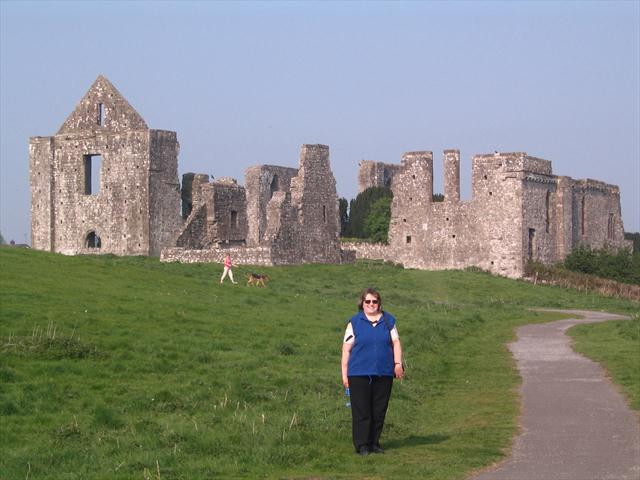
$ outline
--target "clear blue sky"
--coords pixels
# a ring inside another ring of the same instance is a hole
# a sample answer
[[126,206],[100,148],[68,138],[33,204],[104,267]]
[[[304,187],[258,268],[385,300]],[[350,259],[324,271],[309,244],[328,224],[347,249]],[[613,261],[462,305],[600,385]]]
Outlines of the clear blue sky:
[[153,128],[177,131],[180,143],[179,170],[235,177],[244,185],[244,170],[251,165],[270,164],[296,167],[301,143],[329,144],[339,195],[351,199],[357,192],[357,164],[362,158],[398,164],[404,151],[433,150],[435,157],[436,191],[442,191],[442,149],[460,148],[463,198],[470,196],[470,161],[472,154],[519,150],[552,161],[554,173],[579,178],[593,178],[621,186],[625,231],[640,231],[640,1],[572,2],[215,2],[72,2],[0,1],[0,230],[6,240],[29,241],[28,138],[54,134],[99,74],[105,74]]

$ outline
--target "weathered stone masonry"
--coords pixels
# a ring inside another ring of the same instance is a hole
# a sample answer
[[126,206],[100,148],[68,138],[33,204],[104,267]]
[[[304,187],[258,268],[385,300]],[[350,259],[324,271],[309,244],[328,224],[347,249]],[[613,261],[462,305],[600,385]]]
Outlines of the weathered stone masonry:
[[[353,260],[353,254],[341,251],[339,240],[339,222],[335,180],[330,168],[328,147],[323,145],[302,145],[298,169],[266,165],[248,168],[246,172],[246,187],[239,187],[234,180],[208,184],[208,175],[185,174],[182,203],[191,209],[186,225],[178,240],[178,247],[163,250],[161,259],[167,261],[196,262],[207,261],[220,262],[227,252],[234,254],[237,263],[276,265],[307,263],[339,263]],[[228,223],[228,228],[215,228]]]
[[476,266],[498,274],[513,277],[522,276],[527,260],[533,259],[547,264],[562,260],[578,243],[597,248],[606,246],[617,248],[630,246],[624,239],[618,187],[600,182],[553,176],[550,162],[529,156],[525,153],[500,153],[474,156],[472,164],[472,200],[460,201],[459,169],[460,155],[458,150],[445,150],[444,155],[444,202],[433,202],[433,152],[411,152],[404,155],[399,170],[395,172],[391,185],[394,194],[388,246],[357,246],[358,257],[379,258],[400,263],[406,267],[428,269],[457,269]]
[[106,78],[100,75],[54,137],[33,137],[30,141],[30,177],[32,200],[32,243],[35,248],[68,254],[89,253],[111,253],[121,255],[159,255],[166,261],[221,261],[227,252],[234,252],[236,263],[279,264],[314,263],[339,263],[355,257],[341,250],[339,240],[338,200],[329,159],[329,147],[321,145],[302,145],[299,169],[265,165],[248,168],[245,188],[234,179],[222,178],[211,182],[208,175],[190,173],[183,176],[182,189],[178,181],[177,158],[179,147],[175,132],[149,129],[142,118]]
[[263,165],[247,168],[244,187],[232,178],[211,179],[208,175],[187,173],[179,184],[177,159],[179,148],[176,132],[151,129],[108,80],[100,75],[54,136],[29,139],[32,235],[33,248],[68,254],[107,253],[122,255],[160,255],[163,261],[200,262],[222,262],[226,253],[231,253],[236,263],[275,265],[307,263],[343,263],[359,257],[386,259],[414,269],[455,269],[476,266],[501,275],[520,277],[529,258],[549,264],[563,259],[577,245],[618,248],[631,246],[624,240],[618,187],[593,180],[577,180],[552,174],[551,162],[519,152],[473,156],[472,168],[472,200],[460,201],[460,151],[444,151],[444,202],[433,202],[433,153],[426,151],[404,153],[399,165],[362,160],[358,180],[360,191],[372,186],[389,186],[394,192],[388,245],[353,245],[351,251],[340,248],[338,201],[327,145],[302,145],[298,168]]
[[[100,76],[62,126],[56,135],[49,137],[34,137],[30,139],[30,182],[31,194],[32,244],[34,248],[67,254],[90,253],[112,253],[120,255],[158,255],[163,247],[174,241],[181,226],[179,215],[180,197],[177,170],[177,158],[179,147],[175,132],[149,129],[144,121],[106,78]],[[91,178],[95,173],[99,169],[99,185],[92,185]]]

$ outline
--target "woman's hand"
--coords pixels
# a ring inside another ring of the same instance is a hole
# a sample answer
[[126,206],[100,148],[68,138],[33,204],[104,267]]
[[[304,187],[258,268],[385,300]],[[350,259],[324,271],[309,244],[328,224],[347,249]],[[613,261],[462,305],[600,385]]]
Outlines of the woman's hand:
[[345,375],[342,376],[342,381],[343,385],[345,388],[349,388],[349,384],[348,377]]
[[402,364],[398,363],[397,362],[394,366],[394,373],[396,378],[401,379],[404,377],[404,369]]

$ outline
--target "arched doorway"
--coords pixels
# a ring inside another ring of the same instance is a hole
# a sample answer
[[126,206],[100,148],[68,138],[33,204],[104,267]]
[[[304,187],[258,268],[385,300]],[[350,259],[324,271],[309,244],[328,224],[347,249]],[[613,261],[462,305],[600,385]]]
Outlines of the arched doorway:
[[91,249],[97,249],[101,248],[101,240],[99,236],[95,231],[92,231],[87,234],[85,241],[85,247]]

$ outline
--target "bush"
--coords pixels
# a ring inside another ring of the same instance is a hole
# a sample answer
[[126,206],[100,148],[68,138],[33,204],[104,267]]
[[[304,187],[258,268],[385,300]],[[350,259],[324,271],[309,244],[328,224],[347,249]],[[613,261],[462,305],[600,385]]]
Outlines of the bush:
[[564,267],[572,271],[590,274],[624,283],[640,284],[640,256],[632,255],[629,250],[625,249],[614,252],[606,249],[594,250],[586,246],[580,246],[572,251],[572,253],[564,260]]

